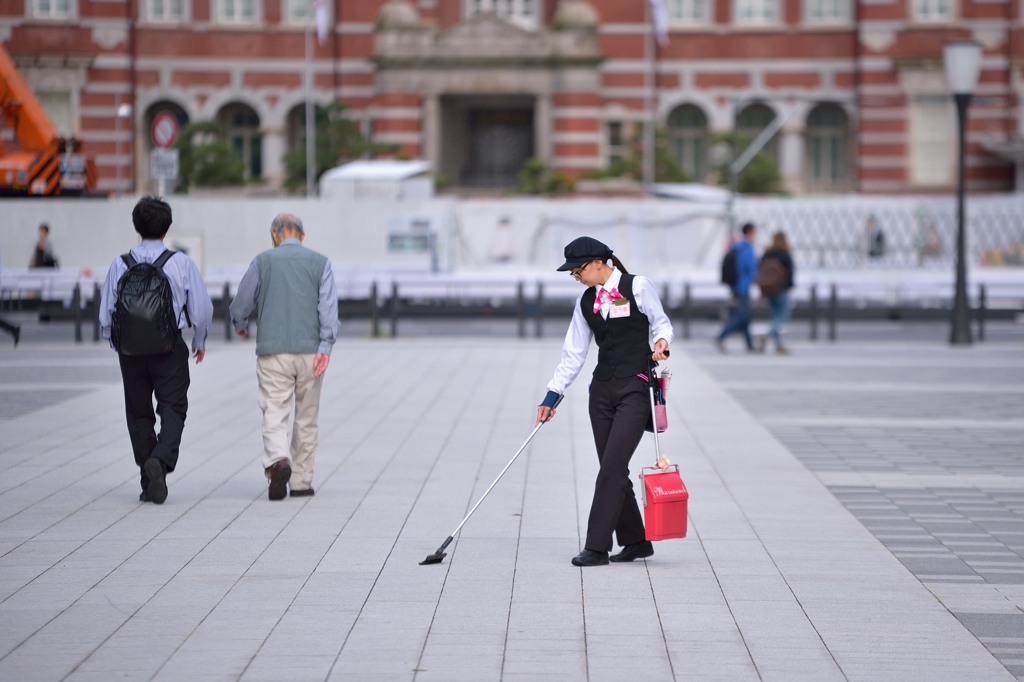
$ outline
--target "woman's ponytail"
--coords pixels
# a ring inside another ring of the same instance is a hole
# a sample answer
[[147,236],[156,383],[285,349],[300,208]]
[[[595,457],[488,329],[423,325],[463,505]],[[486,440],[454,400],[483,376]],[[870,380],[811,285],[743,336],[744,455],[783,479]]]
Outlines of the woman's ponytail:
[[610,259],[615,267],[623,274],[629,274],[624,266],[617,256],[611,254]]

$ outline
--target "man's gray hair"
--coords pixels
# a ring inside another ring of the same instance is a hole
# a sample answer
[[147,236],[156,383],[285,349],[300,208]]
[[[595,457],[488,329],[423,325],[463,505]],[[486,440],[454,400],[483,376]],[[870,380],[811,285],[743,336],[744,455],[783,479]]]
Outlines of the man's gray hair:
[[274,234],[279,236],[286,231],[292,231],[300,235],[305,234],[301,220],[295,215],[286,213],[277,215],[272,222],[271,229]]

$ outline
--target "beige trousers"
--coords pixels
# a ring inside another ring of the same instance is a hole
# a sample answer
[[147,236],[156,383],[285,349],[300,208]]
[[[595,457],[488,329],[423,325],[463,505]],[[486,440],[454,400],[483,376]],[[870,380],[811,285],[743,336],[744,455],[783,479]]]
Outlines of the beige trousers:
[[[292,473],[289,486],[293,490],[305,490],[311,488],[314,461],[318,437],[318,416],[322,379],[314,376],[314,354],[278,354],[257,356],[258,401],[263,414],[262,430],[265,450],[263,458],[264,469],[283,459],[291,459]],[[290,448],[288,442],[288,422],[294,400],[295,411]]]

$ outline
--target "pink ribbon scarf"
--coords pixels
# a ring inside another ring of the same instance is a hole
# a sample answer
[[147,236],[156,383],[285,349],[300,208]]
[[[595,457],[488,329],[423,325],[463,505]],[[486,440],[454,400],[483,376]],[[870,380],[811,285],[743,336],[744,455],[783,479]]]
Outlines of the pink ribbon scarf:
[[597,314],[602,305],[606,302],[614,301],[623,298],[617,288],[612,288],[610,291],[603,288],[599,288],[593,305],[593,313]]

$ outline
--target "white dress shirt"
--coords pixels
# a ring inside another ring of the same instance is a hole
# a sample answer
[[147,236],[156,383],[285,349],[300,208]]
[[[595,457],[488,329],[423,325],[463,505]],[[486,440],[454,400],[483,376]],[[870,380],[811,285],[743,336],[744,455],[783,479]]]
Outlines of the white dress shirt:
[[[565,338],[560,362],[556,368],[553,378],[547,385],[548,390],[563,394],[576,378],[585,363],[593,337],[593,333],[581,309],[582,295],[576,300],[573,317]],[[632,293],[640,312],[646,315],[650,323],[650,342],[652,347],[659,340],[663,339],[670,345],[674,337],[671,323],[664,311],[662,304],[653,284],[648,278],[634,275]],[[598,295],[600,289],[611,290],[617,288],[621,278],[621,272],[614,268],[606,283],[598,286]],[[611,301],[606,301],[601,305],[600,313],[604,319],[608,318]]]

